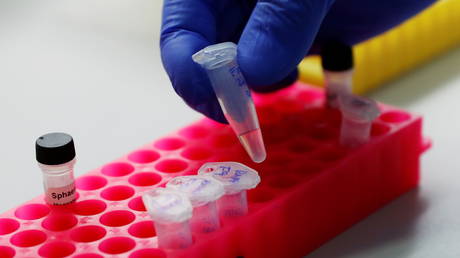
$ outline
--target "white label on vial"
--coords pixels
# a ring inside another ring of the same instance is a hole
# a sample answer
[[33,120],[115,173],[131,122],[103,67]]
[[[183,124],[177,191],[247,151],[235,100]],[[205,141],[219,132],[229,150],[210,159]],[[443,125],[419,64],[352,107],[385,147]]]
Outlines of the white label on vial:
[[71,203],[75,201],[76,197],[76,191],[75,184],[73,183],[63,187],[51,188],[47,188],[46,191],[46,201],[48,204],[55,205],[63,205]]

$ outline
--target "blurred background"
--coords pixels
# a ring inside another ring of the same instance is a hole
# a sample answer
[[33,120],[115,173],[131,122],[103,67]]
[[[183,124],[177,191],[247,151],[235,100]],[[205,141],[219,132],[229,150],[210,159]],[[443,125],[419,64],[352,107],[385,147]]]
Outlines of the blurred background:
[[[42,1],[2,0],[0,4],[0,128],[1,135],[0,154],[0,213],[16,206],[42,193],[42,176],[35,160],[34,141],[42,134],[53,131],[62,131],[71,134],[76,141],[77,155],[76,176],[80,175],[201,117],[185,105],[172,89],[161,64],[159,48],[159,34],[162,2],[142,0],[122,1],[118,0]],[[450,52],[370,93],[370,97],[423,115],[425,119],[425,134],[433,138],[434,147],[422,157],[422,179],[420,188],[398,199],[315,251],[308,257],[460,257],[460,226],[458,197],[460,193],[460,164],[456,161],[459,149],[460,116],[455,112],[460,110],[460,48]]]

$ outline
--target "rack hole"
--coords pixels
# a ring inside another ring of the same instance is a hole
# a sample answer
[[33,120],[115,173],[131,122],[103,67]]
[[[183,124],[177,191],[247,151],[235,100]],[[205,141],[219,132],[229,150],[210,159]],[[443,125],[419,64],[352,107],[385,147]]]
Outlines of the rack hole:
[[134,248],[135,244],[134,240],[131,239],[127,237],[112,237],[101,242],[99,246],[99,249],[103,252],[110,254],[118,254],[126,252]]
[[76,214],[84,216],[89,216],[101,213],[102,212],[106,209],[107,205],[103,201],[97,200],[86,200],[75,203],[73,207]]
[[40,204],[28,204],[18,208],[15,212],[15,216],[21,219],[28,220],[33,220],[41,218],[47,215],[50,211],[50,210],[46,205]]
[[134,221],[135,217],[135,216],[132,212],[123,210],[117,210],[109,212],[108,212],[104,214],[100,217],[100,222],[103,224],[107,226],[114,227],[118,227],[123,226],[129,224]]
[[134,195],[135,190],[131,187],[122,185],[117,185],[119,186],[114,186],[107,188],[101,192],[101,195],[104,199],[112,201],[118,201],[127,199]]
[[169,150],[167,151],[179,149],[185,145],[185,142],[182,140],[178,138],[164,138],[154,143],[154,147],[155,147],[161,150]]
[[83,176],[85,177],[81,177],[76,180],[76,187],[81,190],[94,190],[99,189],[103,187],[107,184],[107,180],[104,178],[100,176]]
[[42,226],[46,229],[47,229],[51,231],[61,231],[66,230],[71,228],[77,224],[77,219],[74,215],[70,214],[63,213],[59,213],[57,214],[53,214],[49,216],[44,220],[43,219]]
[[40,256],[50,258],[56,258],[65,257],[71,255],[75,250],[76,249],[74,245],[68,242],[60,241],[54,241],[56,242],[51,242],[44,245],[40,248],[38,252]]
[[400,111],[388,111],[390,112],[383,113],[380,117],[380,119],[386,122],[393,123],[399,123],[407,120],[410,119],[410,115],[407,113]]
[[156,234],[153,223],[152,221],[143,221],[134,224],[129,227],[128,232],[132,235],[139,238],[147,238],[155,236]]
[[203,160],[208,158],[212,155],[211,151],[208,150],[203,148],[197,147],[192,147],[183,151],[181,154],[183,157],[192,160]]
[[0,246],[0,257],[5,258],[10,258],[14,257],[16,253],[14,249],[10,247],[6,246]]
[[373,123],[372,126],[371,131],[371,135],[374,136],[374,137],[383,135],[389,132],[390,131],[390,127],[388,125],[377,123]]
[[19,232],[12,236],[10,240],[11,243],[16,246],[21,247],[29,247],[37,245],[43,243],[46,239],[47,237],[45,233],[41,231],[37,230],[24,230],[26,231]]
[[157,152],[150,150],[140,150],[138,151],[132,152],[132,153],[128,155],[128,159],[133,162],[142,164],[149,163],[153,162],[159,158],[160,156]]
[[7,218],[0,218],[0,235],[5,235],[11,233],[15,231],[19,228],[20,225],[19,222],[13,219]]
[[128,163],[118,162],[114,163],[112,163],[107,165],[102,168],[101,173],[107,175],[107,176],[118,177],[124,176],[133,172],[134,171],[134,167]]
[[80,242],[91,242],[96,241],[102,238],[106,235],[106,230],[102,227],[94,225],[90,225],[86,226],[83,226],[76,228],[71,231],[70,236],[73,241]]
[[137,186],[150,186],[154,185],[158,183],[162,180],[161,176],[157,174],[149,172],[142,172],[132,175],[128,180],[130,184]]
[[130,208],[137,211],[146,211],[146,209],[145,207],[142,199],[141,196],[138,196],[129,201],[128,206]]
[[155,167],[158,171],[166,173],[176,173],[184,170],[188,167],[187,163],[181,160],[175,159],[167,159],[169,160],[164,160],[158,163]]
[[145,249],[137,250],[130,255],[129,258],[166,258],[166,255],[162,250],[154,248],[147,248]]

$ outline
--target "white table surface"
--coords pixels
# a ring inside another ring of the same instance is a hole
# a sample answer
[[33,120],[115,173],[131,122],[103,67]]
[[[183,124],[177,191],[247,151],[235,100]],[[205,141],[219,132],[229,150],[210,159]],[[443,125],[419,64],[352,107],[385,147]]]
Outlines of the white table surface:
[[[8,0],[0,2],[0,163],[0,213],[34,197],[42,192],[41,174],[35,162],[34,141],[39,135],[52,131],[66,131],[75,138],[78,158],[76,176],[97,167],[141,145],[195,120],[201,116],[185,105],[175,94],[161,65],[158,43],[161,6],[161,1],[141,0],[123,1],[119,0],[39,1]],[[424,133],[433,138],[434,146],[422,159],[422,179],[420,188],[396,200],[312,253],[309,257],[460,257],[460,165],[456,159],[460,151],[460,117],[455,111],[459,111],[460,85],[460,48],[391,83],[371,96],[375,99],[425,115]]]

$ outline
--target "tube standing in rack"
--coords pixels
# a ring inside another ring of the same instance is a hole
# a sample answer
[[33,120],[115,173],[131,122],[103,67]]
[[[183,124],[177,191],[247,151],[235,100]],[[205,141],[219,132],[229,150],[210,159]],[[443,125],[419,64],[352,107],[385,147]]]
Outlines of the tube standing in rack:
[[193,243],[190,228],[189,220],[192,216],[192,206],[186,195],[181,192],[165,188],[158,188],[144,194],[142,198],[145,206],[154,223],[155,230],[158,238],[158,247],[171,250],[187,248]]
[[171,179],[166,186],[168,188],[177,190],[185,193],[190,200],[193,207],[193,214],[190,222],[191,228],[193,233],[207,233],[215,231],[219,229],[220,225],[216,202],[224,193],[224,188],[222,183],[211,177],[193,175],[191,176],[181,176]]
[[259,163],[265,160],[266,156],[266,152],[255,107],[245,80],[236,61],[237,47],[233,42],[226,42],[209,46],[192,55],[194,61],[202,66],[206,71],[223,112],[226,118],[236,134],[241,143],[253,161]]
[[36,159],[43,173],[43,178],[45,193],[45,201],[51,205],[64,205],[74,202],[76,198],[76,193],[74,176],[73,174],[76,154],[73,140],[70,135],[63,133],[50,133],[39,137],[36,141]]
[[372,123],[374,119],[380,115],[380,111],[376,102],[373,100],[349,94],[342,94],[339,98],[340,109],[342,113],[342,119],[340,137],[340,144],[346,147],[356,147],[367,142],[370,137]]
[[323,46],[321,52],[321,58],[326,87],[325,89],[326,93],[326,106],[333,108],[339,108],[339,100],[338,98],[340,94],[351,94],[352,90],[353,68],[353,56],[352,47],[336,41],[331,41]]
[[242,164],[235,162],[209,162],[211,163],[206,163],[199,169],[198,174],[209,176],[219,181],[224,185],[225,195],[218,200],[218,207],[220,216],[224,221],[228,219],[233,219],[247,214],[248,210],[246,190],[254,188],[260,183],[260,177],[256,171]]

